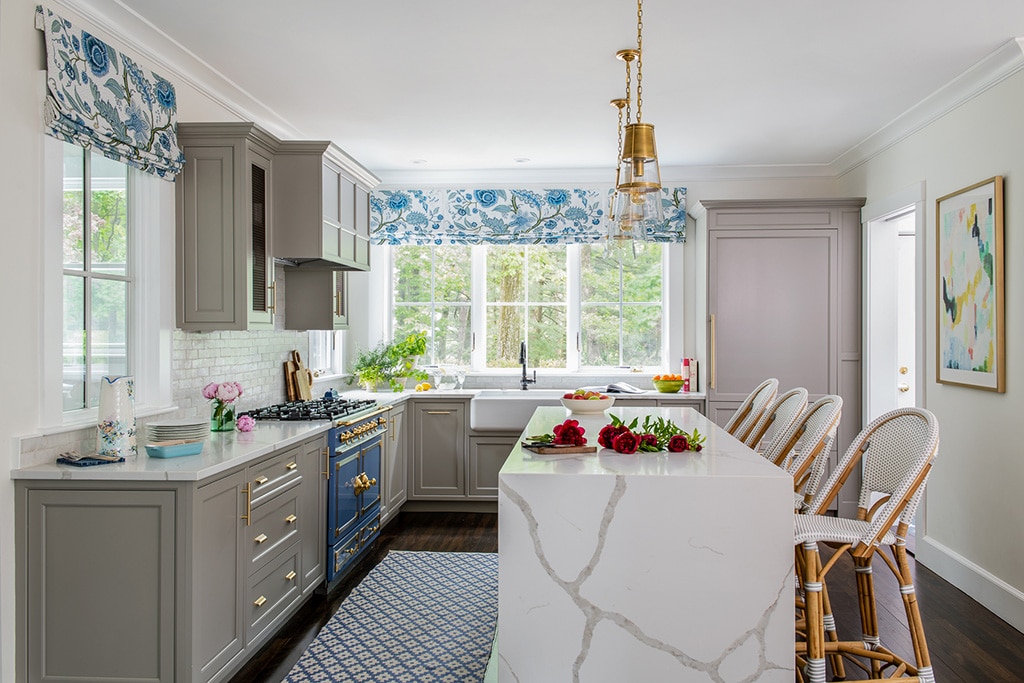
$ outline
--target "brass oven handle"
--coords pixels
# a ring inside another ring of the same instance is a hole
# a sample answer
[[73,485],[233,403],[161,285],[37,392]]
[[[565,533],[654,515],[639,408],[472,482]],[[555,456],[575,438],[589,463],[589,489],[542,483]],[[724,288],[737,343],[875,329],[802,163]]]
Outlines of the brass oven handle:
[[334,423],[336,427],[346,427],[363,421],[371,417],[374,417],[388,411],[392,410],[392,406],[385,406],[373,412],[359,416],[347,421]]
[[246,497],[246,514],[241,516],[240,518],[245,520],[246,526],[250,526],[251,508],[251,492],[249,483],[247,482],[243,488],[243,492]]
[[290,461],[285,467],[285,469],[289,470],[293,470],[297,468],[297,463],[294,461]]
[[710,342],[711,369],[710,388],[712,389],[716,388],[716,381],[717,377],[716,370],[716,321],[715,314],[711,314],[710,319]]
[[325,469],[323,473],[322,473],[326,481],[330,478],[330,468],[329,464],[330,458],[330,448],[324,448],[323,452],[325,459]]

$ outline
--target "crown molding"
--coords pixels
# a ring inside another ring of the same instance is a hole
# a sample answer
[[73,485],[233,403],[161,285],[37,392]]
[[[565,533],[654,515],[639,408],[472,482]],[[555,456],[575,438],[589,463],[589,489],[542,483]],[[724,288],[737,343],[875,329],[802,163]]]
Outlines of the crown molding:
[[1010,40],[958,76],[867,138],[836,158],[830,165],[834,173],[838,177],[850,171],[886,150],[1024,68],[1024,38],[1019,37]]
[[202,95],[240,120],[255,122],[281,139],[304,137],[300,131],[271,108],[260,101],[237,84],[142,17],[121,0],[50,0],[51,7],[66,9],[80,16],[84,23],[95,26],[108,34],[124,47],[145,60],[165,77],[174,82],[183,82]]

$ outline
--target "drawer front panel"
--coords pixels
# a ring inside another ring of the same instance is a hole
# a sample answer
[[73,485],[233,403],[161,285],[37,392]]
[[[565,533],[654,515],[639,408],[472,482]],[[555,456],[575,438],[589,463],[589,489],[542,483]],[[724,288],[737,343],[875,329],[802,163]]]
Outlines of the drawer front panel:
[[350,562],[355,559],[361,549],[361,538],[359,530],[355,530],[347,538],[336,544],[331,547],[329,561],[328,582],[333,581],[335,577],[343,573]]
[[250,554],[250,573],[259,570],[264,563],[297,540],[301,535],[302,520],[299,515],[300,511],[297,488],[270,500],[252,510],[252,522],[247,531]]
[[251,503],[253,507],[287,487],[297,484],[300,476],[300,469],[298,465],[301,449],[296,447],[288,450],[261,463],[250,468],[252,498]]
[[252,643],[274,620],[278,616],[288,609],[301,595],[299,572],[299,546],[295,545],[292,550],[253,576],[247,595],[246,609],[248,629],[247,643]]

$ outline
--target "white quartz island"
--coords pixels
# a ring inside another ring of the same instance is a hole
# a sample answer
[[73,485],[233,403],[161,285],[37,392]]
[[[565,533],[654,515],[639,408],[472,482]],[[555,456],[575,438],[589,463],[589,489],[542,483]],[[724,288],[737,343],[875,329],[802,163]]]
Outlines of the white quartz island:
[[[688,431],[697,428],[707,439],[702,452],[619,454],[599,447],[597,454],[545,456],[515,447],[499,473],[499,566],[498,671],[501,682],[586,681],[703,682],[792,681],[794,673],[792,478],[690,408],[630,408],[614,406],[607,412],[629,421],[635,416],[663,416]],[[569,414],[561,407],[540,407],[527,426],[523,436],[548,433]],[[599,429],[610,421],[606,413],[591,417],[577,416],[590,444],[596,446]]]

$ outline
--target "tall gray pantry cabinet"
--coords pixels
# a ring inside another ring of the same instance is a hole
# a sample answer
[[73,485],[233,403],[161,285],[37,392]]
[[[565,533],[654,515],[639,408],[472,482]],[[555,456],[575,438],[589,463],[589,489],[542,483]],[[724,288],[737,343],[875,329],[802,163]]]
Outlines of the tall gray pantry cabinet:
[[285,622],[325,578],[326,436],[322,433],[195,482],[148,478],[16,479],[18,624],[18,680],[32,682],[85,680],[189,683],[227,680]]
[[861,429],[861,210],[863,198],[846,199],[776,200],[701,200],[697,205],[698,233],[706,226],[707,267],[707,352],[701,380],[706,387],[708,417],[723,426],[751,390],[767,377],[779,378],[781,392],[798,386],[807,388],[811,402],[830,393],[843,397],[843,412],[831,464]]

